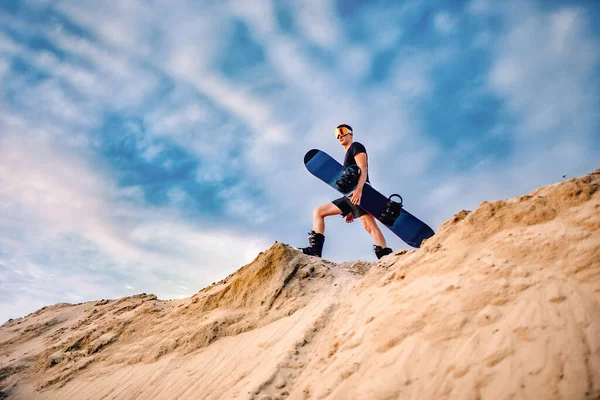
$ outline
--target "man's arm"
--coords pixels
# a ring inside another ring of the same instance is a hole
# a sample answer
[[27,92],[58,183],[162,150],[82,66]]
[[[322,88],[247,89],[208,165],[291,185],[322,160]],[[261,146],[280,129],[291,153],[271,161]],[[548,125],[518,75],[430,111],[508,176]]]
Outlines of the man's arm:
[[355,160],[361,172],[357,186],[355,190],[351,194],[351,201],[353,205],[358,205],[362,196],[363,187],[366,182],[368,174],[367,154],[363,152],[355,155]]

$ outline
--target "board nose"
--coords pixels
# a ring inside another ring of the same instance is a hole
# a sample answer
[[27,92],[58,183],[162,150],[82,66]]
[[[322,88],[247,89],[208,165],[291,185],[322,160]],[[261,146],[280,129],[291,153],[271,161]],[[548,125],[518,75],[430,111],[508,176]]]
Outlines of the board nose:
[[319,151],[320,150],[315,149],[311,149],[305,154],[304,158],[304,162],[305,164],[309,162]]

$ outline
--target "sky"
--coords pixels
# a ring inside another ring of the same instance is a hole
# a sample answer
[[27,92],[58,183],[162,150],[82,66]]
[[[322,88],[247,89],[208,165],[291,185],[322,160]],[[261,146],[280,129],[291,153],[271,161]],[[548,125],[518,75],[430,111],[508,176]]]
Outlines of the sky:
[[[449,1],[265,0],[126,0],[115,2],[83,0],[3,0],[0,4],[0,323],[58,302],[73,303],[152,292],[162,299],[184,298],[234,272],[277,241],[299,247],[306,246],[314,207],[340,196],[307,172],[302,161],[306,151],[317,147],[342,161],[345,150],[334,140],[334,127],[345,122],[354,128],[354,138],[368,149],[370,183],[384,194],[401,193],[406,209],[435,228],[461,210],[475,208],[482,202],[521,196],[536,188],[588,173],[600,167],[600,27],[600,2],[579,0],[505,1],[481,0]],[[334,261],[375,260],[371,239],[359,222],[347,224],[338,216],[326,219],[324,257]],[[389,246],[396,250],[409,247],[382,226]]]

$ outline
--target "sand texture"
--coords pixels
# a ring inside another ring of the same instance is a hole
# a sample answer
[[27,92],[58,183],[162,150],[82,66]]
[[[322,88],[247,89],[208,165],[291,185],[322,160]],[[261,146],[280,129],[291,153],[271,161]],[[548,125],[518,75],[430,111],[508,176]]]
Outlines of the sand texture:
[[600,399],[600,169],[589,175],[544,187],[520,198],[482,203],[475,211],[461,211],[439,228],[420,250],[399,251],[376,262],[335,263],[308,256],[285,244],[277,243],[230,276],[184,300],[164,301],[145,294],[120,299],[48,306],[25,317],[5,323],[0,329],[0,399],[497,399]]

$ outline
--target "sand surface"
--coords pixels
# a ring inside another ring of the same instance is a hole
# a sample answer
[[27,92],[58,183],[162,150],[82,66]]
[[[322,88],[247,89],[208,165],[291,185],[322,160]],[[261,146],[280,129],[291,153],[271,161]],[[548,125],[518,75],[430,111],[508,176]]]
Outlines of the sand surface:
[[460,211],[417,251],[399,251],[376,262],[335,263],[304,255],[292,247],[277,243],[230,276],[184,300],[164,301],[145,294],[120,299],[50,306],[0,326],[0,398],[31,399],[489,399],[600,399],[600,170],[586,176],[547,186],[519,198],[483,203],[475,211]]

